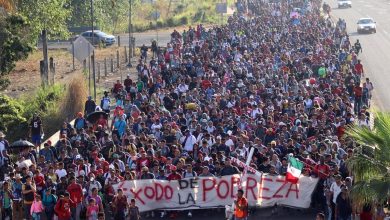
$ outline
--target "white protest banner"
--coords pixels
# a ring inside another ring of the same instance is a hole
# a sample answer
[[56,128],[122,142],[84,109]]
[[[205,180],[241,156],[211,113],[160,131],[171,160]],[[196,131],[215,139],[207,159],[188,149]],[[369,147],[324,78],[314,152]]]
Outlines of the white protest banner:
[[[245,168],[248,171],[256,175],[261,177],[262,173],[258,171],[252,167],[243,162],[238,159],[233,157],[234,158],[231,158],[232,163],[238,164],[236,165],[241,168]],[[252,155],[253,157],[253,154]]]
[[231,205],[235,199],[240,181],[245,196],[248,200],[250,206],[269,207],[275,204],[301,208],[306,208],[310,207],[311,197],[318,181],[318,178],[300,177],[298,184],[292,184],[285,181],[285,176],[272,176],[264,175],[260,176],[249,174],[244,176],[242,182],[239,175],[235,175],[220,177],[190,178],[177,181],[153,180],[141,180],[125,181],[118,184],[114,185],[114,189],[122,188],[128,199],[135,198],[137,204],[142,212],[158,209],[173,210],[178,210],[208,208],[225,207],[225,205]]

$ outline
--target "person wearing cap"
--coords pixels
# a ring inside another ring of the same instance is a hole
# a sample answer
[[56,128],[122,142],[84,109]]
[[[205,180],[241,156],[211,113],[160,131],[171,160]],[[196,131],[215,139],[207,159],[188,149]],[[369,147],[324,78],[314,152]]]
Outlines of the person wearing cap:
[[42,203],[44,207],[44,212],[47,220],[53,219],[54,215],[54,208],[58,199],[56,195],[52,194],[52,189],[53,188],[49,187],[45,189],[42,195]]
[[12,203],[13,197],[12,190],[11,190],[9,182],[5,181],[4,180],[2,189],[0,191],[0,207],[2,218],[2,219],[6,219],[7,217],[11,220],[12,218]]
[[13,211],[13,215],[15,218],[16,219],[20,219],[24,218],[22,216],[22,189],[23,185],[22,180],[21,182],[22,177],[20,173],[17,173],[14,178],[14,180],[12,183],[12,192],[14,200],[12,205],[13,205],[12,209]]

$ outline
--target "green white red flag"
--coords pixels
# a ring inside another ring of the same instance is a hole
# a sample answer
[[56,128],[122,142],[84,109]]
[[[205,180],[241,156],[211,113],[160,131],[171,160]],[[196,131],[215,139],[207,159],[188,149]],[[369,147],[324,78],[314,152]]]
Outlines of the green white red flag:
[[301,174],[304,164],[295,158],[291,156],[289,158],[289,162],[286,175],[286,181],[295,184],[297,183]]

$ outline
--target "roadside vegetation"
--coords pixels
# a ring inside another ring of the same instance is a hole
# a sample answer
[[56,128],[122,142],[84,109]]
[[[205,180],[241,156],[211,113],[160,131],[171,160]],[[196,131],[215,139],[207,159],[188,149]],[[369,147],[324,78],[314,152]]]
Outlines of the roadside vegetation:
[[59,128],[58,126],[67,119],[72,120],[78,111],[82,111],[83,109],[84,102],[87,96],[87,90],[86,83],[83,76],[75,76],[67,86],[63,85],[57,84],[43,88],[41,86],[34,94],[27,94],[17,99],[4,95],[0,95],[0,130],[5,132],[9,141],[14,141],[28,136],[27,130],[28,132],[29,121],[34,113],[39,114],[42,118],[45,130],[45,137],[49,137],[55,133]]

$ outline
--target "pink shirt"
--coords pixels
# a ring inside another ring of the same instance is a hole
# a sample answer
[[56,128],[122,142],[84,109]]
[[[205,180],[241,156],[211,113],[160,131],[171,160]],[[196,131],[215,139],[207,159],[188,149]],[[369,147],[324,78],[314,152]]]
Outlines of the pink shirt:
[[98,205],[88,205],[87,208],[87,212],[88,220],[95,220],[99,219],[97,217],[99,210],[99,209]]
[[34,200],[31,206],[30,212],[32,216],[33,213],[38,213],[43,212],[44,209],[41,201],[36,201]]

